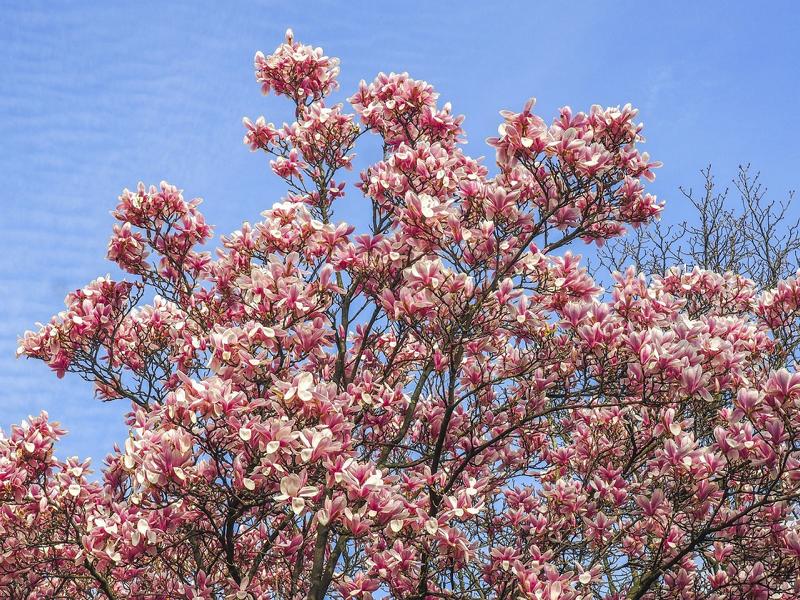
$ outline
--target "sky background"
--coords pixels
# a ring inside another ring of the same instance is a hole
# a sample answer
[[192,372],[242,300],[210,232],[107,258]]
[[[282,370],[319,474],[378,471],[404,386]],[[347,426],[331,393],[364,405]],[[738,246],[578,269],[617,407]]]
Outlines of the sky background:
[[[323,47],[327,54],[342,58],[339,99],[349,96],[362,78],[370,80],[380,71],[405,71],[432,84],[464,115],[470,154],[492,156],[482,141],[496,132],[499,109],[520,109],[528,97],[538,97],[537,112],[549,121],[562,104],[586,110],[594,103],[616,105],[630,102],[640,108],[651,157],[665,162],[652,189],[667,201],[667,218],[681,219],[687,213],[677,187],[702,184],[697,171],[712,162],[721,182],[730,181],[739,163],[751,162],[777,199],[798,185],[800,154],[797,98],[800,91],[800,11],[795,2],[463,2],[246,2],[52,3],[4,0],[0,6],[0,423],[2,430],[44,408],[70,431],[58,455],[92,456],[97,464],[124,434],[122,403],[103,404],[93,399],[90,386],[73,375],[59,381],[42,362],[14,359],[17,335],[61,309],[65,293],[113,270],[104,257],[117,197],[123,188],[164,179],[184,189],[186,197],[204,197],[203,212],[219,233],[234,231],[245,220],[253,221],[285,193],[262,155],[252,154],[242,145],[241,116],[264,116],[277,124],[291,117],[285,101],[263,97],[253,77],[252,60],[255,50],[271,52],[291,26],[298,40]],[[365,205],[359,194],[350,194],[338,216],[357,223]],[[369,144],[359,149],[363,159],[377,158]]]

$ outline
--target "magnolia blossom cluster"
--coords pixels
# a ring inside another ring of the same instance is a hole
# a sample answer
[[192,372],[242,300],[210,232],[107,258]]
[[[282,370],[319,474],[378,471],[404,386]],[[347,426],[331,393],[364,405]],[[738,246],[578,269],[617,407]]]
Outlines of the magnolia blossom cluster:
[[266,57],[259,51],[255,56],[255,71],[257,81],[262,84],[262,91],[265,95],[271,92],[289,97],[299,106],[304,104],[307,100],[320,101],[338,86],[337,77],[339,72],[338,59],[324,56],[322,49],[301,44],[293,40],[293,34],[290,29],[286,35],[286,41],[277,48],[275,52]]
[[[405,74],[380,75],[349,98],[352,109],[325,102],[337,85],[338,63],[289,36],[271,56],[256,55],[256,76],[263,90],[288,97],[297,120],[281,127],[245,119],[245,145],[270,157],[272,171],[287,185],[287,197],[221,241],[213,255],[204,249],[212,234],[197,205],[170,184],[122,192],[107,256],[132,277],[130,282],[102,278],[67,296],[65,311],[21,339],[19,353],[93,381],[100,397],[129,403],[127,438],[109,454],[97,475],[78,459],[59,460],[53,448],[64,432],[44,413],[0,435],[0,596],[11,598],[361,599],[452,600],[795,599],[800,594],[800,377],[790,359],[799,343],[797,280],[763,291],[739,275],[677,268],[650,278],[631,269],[613,275],[607,289],[591,278],[575,250],[583,243],[599,243],[657,218],[663,207],[644,187],[658,165],[639,149],[642,128],[630,106],[576,112],[564,107],[549,126],[533,112],[532,100],[518,113],[503,111],[492,169],[464,153],[462,122],[428,85]],[[384,155],[354,178],[358,193],[345,197],[347,171],[362,133],[380,136]],[[363,232],[333,218],[344,201],[365,203],[373,218]]]
[[45,360],[60,378],[73,362],[78,354],[85,350],[91,351],[94,340],[107,344],[114,343],[116,330],[120,315],[130,306],[133,284],[126,282],[116,282],[107,277],[100,277],[83,288],[67,295],[65,300],[66,310],[53,317],[48,324],[41,326],[37,332],[28,331],[21,340],[17,353]]
[[[583,240],[602,244],[603,240],[623,233],[625,223],[636,226],[658,215],[663,207],[653,196],[644,192],[641,179],[654,180],[653,169],[661,165],[657,162],[650,162],[648,154],[639,152],[635,143],[644,141],[641,135],[642,124],[634,122],[637,112],[629,104],[623,108],[592,106],[588,115],[582,112],[575,113],[568,107],[562,108],[559,117],[548,127],[543,120],[532,112],[535,102],[532,98],[520,114],[503,110],[504,123],[498,127],[499,136],[488,140],[496,149],[503,182],[512,189],[521,188],[524,195],[530,197],[552,226],[560,230],[582,225],[584,230]],[[564,193],[572,196],[572,203],[563,204]]]
[[[210,257],[206,252],[197,252],[194,248],[207,242],[212,237],[212,230],[198,209],[201,200],[185,201],[180,190],[162,181],[158,189],[154,186],[147,188],[140,182],[135,193],[125,189],[119,199],[119,204],[113,214],[120,224],[114,226],[113,234],[108,246],[108,258],[128,273],[145,276],[148,270],[157,271],[163,278],[173,281],[186,278],[197,279]],[[157,265],[149,265],[146,259],[152,251],[161,257]]]
[[450,148],[461,141],[463,116],[452,114],[452,108],[448,102],[442,109],[437,108],[438,93],[427,82],[411,79],[407,73],[397,74],[393,73],[389,74],[381,73],[369,86],[362,80],[358,90],[349,100],[364,125],[380,134],[386,144],[394,146],[404,143],[412,147],[421,137],[426,137]]

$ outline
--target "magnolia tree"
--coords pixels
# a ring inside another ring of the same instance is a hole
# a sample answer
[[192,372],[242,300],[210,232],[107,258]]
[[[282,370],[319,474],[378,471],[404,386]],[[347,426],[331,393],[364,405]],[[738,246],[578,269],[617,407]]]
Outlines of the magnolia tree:
[[[73,372],[93,382],[99,398],[130,403],[128,439],[108,456],[98,476],[80,458],[58,459],[53,448],[63,431],[42,412],[0,438],[0,589],[4,598],[463,599],[796,599],[800,593],[800,380],[781,341],[799,318],[800,284],[792,278],[764,291],[738,274],[683,269],[648,278],[632,270],[616,274],[607,290],[595,283],[570,249],[611,239],[658,217],[663,206],[642,187],[657,165],[638,149],[642,129],[631,106],[575,112],[565,106],[548,126],[527,103],[519,113],[503,111],[492,169],[464,154],[461,121],[427,84],[403,74],[382,74],[350,95],[349,108],[326,100],[337,85],[338,62],[294,40],[290,33],[272,55],[255,55],[256,76],[264,92],[285,96],[294,106],[296,122],[281,126],[245,119],[247,145],[270,156],[272,171],[288,185],[287,197],[222,241],[213,255],[203,250],[212,234],[197,205],[168,183],[121,193],[108,254],[130,280],[100,278],[66,297],[66,309],[20,341],[19,354],[45,361],[59,376]],[[358,189],[372,222],[362,233],[334,218],[360,136],[379,135],[384,155],[360,173]]]

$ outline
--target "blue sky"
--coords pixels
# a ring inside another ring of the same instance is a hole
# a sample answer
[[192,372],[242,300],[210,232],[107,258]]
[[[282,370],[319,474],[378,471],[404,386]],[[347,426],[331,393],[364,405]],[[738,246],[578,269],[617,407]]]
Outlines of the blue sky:
[[[103,258],[117,196],[123,188],[165,179],[204,199],[204,213],[221,234],[235,230],[244,219],[252,221],[285,193],[261,156],[249,153],[242,143],[241,117],[262,115],[278,123],[291,117],[283,101],[262,97],[251,70],[255,50],[272,51],[290,25],[298,38],[342,59],[340,98],[380,71],[409,71],[413,77],[429,80],[466,118],[465,126],[473,155],[490,155],[482,141],[496,131],[499,109],[519,109],[530,95],[538,97],[538,112],[548,121],[558,106],[568,104],[577,109],[630,102],[640,108],[651,155],[665,163],[653,188],[668,204],[667,215],[679,218],[686,213],[676,187],[700,183],[697,170],[712,162],[721,181],[731,178],[739,162],[751,162],[777,196],[798,185],[800,156],[797,98],[800,91],[800,10],[794,2],[532,2],[346,2],[240,2],[49,3],[5,0],[0,7],[0,174],[0,410],[0,429],[44,408],[71,430],[58,454],[92,456],[98,463],[116,441],[124,439],[123,404],[101,404],[92,398],[89,386],[73,376],[58,381],[41,362],[14,360],[17,335],[60,309],[65,293],[113,269]],[[339,216],[357,222],[364,200],[352,193]],[[372,147],[360,149],[367,159]]]

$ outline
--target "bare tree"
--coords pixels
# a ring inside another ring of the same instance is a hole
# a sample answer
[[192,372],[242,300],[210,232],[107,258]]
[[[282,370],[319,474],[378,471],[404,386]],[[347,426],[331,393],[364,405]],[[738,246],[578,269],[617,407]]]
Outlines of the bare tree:
[[732,182],[735,193],[728,187],[721,189],[717,185],[710,165],[701,171],[703,178],[703,189],[697,193],[692,187],[679,189],[693,209],[693,216],[671,226],[659,223],[632,231],[628,236],[614,240],[598,251],[597,261],[608,270],[621,270],[631,265],[648,274],[661,274],[674,265],[696,266],[722,273],[730,271],[741,274],[753,280],[760,289],[774,288],[779,281],[793,275],[800,265],[800,214],[790,212],[795,191],[790,191],[784,200],[768,199],[767,188],[760,182],[760,172],[752,173],[749,164],[740,166]]

